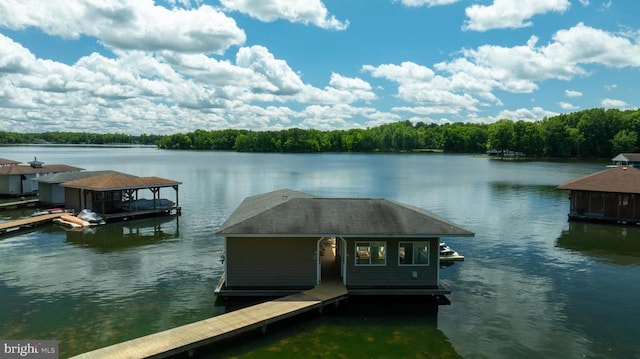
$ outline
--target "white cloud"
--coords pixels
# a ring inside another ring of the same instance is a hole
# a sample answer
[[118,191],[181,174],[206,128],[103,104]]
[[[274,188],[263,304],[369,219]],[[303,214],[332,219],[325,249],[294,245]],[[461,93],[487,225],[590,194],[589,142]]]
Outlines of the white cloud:
[[571,90],[565,90],[565,96],[568,97],[579,97],[583,96],[583,93],[579,91]]
[[567,110],[575,110],[580,108],[570,103],[566,102],[558,102],[558,104],[562,109]]
[[621,100],[613,99],[606,98],[601,101],[601,106],[605,108],[626,108],[629,106],[626,102]]
[[426,116],[436,114],[442,114],[455,115],[460,112],[458,108],[449,107],[443,106],[442,107],[432,106],[427,107],[425,106],[418,106],[414,107],[393,107],[391,110],[394,112],[405,112],[423,116]]
[[579,0],[580,3],[585,7],[589,6],[590,2],[589,0]]
[[7,73],[26,73],[35,61],[35,57],[26,48],[0,33],[0,74]]
[[29,0],[5,0],[0,3],[0,26],[16,30],[20,30],[31,27],[37,28],[50,35],[76,39],[83,35],[95,37],[107,46],[122,49],[134,49],[150,51],[169,50],[181,52],[197,52],[221,54],[232,45],[242,45],[246,39],[245,33],[238,28],[234,20],[218,10],[206,5],[193,9],[169,9],[154,4],[153,0],[124,0],[113,2],[70,0],[53,0],[49,1]]
[[521,28],[533,25],[529,19],[536,15],[543,14],[550,12],[565,12],[570,6],[569,0],[494,0],[493,4],[489,5],[483,5],[475,4],[467,8],[465,12],[469,19],[465,23],[462,29],[480,31],[485,31],[493,29],[508,28]]
[[610,67],[640,67],[640,44],[622,36],[618,36],[599,29],[593,28],[580,23],[569,29],[563,30],[559,30],[553,37],[554,42],[542,50],[548,59],[555,59],[559,62],[563,61],[575,64],[595,64],[604,65]]
[[[129,133],[178,133],[203,128],[224,128],[279,129],[290,126],[293,118],[303,119],[302,114],[288,107],[251,105],[252,103],[289,102],[293,105],[322,104],[335,108],[336,104],[347,105],[357,101],[369,101],[377,99],[370,84],[363,80],[334,73],[325,88],[321,89],[305,84],[284,60],[277,59],[263,46],[242,47],[238,50],[235,63],[217,60],[203,54],[184,54],[166,51],[151,53],[139,51],[115,51],[115,57],[111,58],[95,53],[81,58],[73,65],[38,59],[27,49],[0,33],[0,72],[11,76],[0,76],[0,130],[11,131],[27,121],[37,122],[39,131],[73,130],[99,132],[125,131]],[[354,116],[371,116],[372,110],[363,111],[353,108],[344,114]],[[326,119],[324,126],[333,123]],[[398,118],[393,113],[387,118]]]
[[400,1],[404,6],[413,7],[430,6],[428,7],[434,6],[447,5],[455,3],[461,1],[459,0],[400,0]]
[[255,73],[263,76],[265,80],[260,90],[275,94],[291,95],[302,90],[303,86],[303,82],[299,77],[288,65],[284,60],[277,59],[264,47],[258,46],[240,48],[236,56],[236,64],[241,67],[250,69]]
[[[571,28],[558,31],[553,37],[554,41],[543,46],[538,46],[538,37],[532,36],[525,45],[509,47],[493,45],[483,45],[475,49],[464,49],[461,57],[445,62],[437,63],[431,68],[411,62],[404,62],[399,65],[385,64],[377,66],[366,65],[361,69],[377,78],[383,78],[398,84],[397,96],[404,101],[418,106],[451,107],[457,112],[464,110],[468,116],[486,106],[504,104],[495,94],[496,89],[513,93],[532,93],[538,89],[538,83],[549,79],[570,80],[577,76],[588,76],[591,71],[585,67],[591,65],[599,65],[609,67],[640,67],[640,46],[623,36],[616,35],[580,24]],[[520,111],[511,115],[515,118],[539,118],[537,111],[524,114]],[[582,92],[566,90],[564,94],[568,97],[582,97]],[[573,105],[563,101],[558,105],[565,109],[575,109]]]
[[475,107],[478,101],[468,94],[463,93],[453,86],[451,78],[444,77],[435,75],[434,71],[424,66],[419,65],[412,62],[403,62],[400,66],[391,64],[381,65],[377,67],[369,65],[362,66],[363,71],[371,73],[372,76],[386,79],[398,83],[398,97],[407,102],[419,104],[429,104],[437,106],[453,106],[465,108],[471,111],[476,111]]
[[349,21],[341,21],[330,15],[321,0],[220,0],[221,4],[228,10],[233,11],[238,11],[265,22],[271,22],[279,19],[283,19],[294,23],[311,24],[325,29],[342,30],[346,29],[349,25]]
[[546,110],[540,107],[534,107],[530,109],[521,108],[516,110],[506,110],[500,112],[496,119],[504,119],[506,118],[515,121],[523,120],[524,121],[536,121],[541,120],[546,117],[550,117],[558,115],[558,113]]

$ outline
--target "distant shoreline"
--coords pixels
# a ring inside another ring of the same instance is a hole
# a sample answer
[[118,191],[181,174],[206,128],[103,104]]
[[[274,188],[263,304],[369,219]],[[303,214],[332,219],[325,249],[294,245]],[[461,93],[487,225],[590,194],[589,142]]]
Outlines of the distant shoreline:
[[16,147],[20,146],[31,147],[89,147],[98,148],[102,147],[109,148],[157,148],[157,145],[130,144],[58,144],[48,143],[36,144],[33,143],[29,144],[0,144],[0,147]]

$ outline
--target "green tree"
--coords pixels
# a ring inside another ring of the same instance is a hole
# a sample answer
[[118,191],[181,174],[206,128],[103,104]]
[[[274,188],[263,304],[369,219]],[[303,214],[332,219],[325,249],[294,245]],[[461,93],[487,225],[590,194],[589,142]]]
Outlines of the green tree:
[[613,154],[635,152],[638,150],[638,136],[637,132],[630,130],[622,130],[616,133],[611,141],[612,146]]

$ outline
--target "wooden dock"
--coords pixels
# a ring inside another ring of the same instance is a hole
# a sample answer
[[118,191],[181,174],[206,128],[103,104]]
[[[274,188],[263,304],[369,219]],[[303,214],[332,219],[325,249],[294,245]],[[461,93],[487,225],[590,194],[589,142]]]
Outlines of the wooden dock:
[[267,325],[302,313],[314,310],[321,310],[326,306],[340,301],[347,298],[348,294],[346,287],[340,283],[330,282],[309,290],[220,315],[204,320],[102,348],[75,356],[74,359],[90,359],[107,358],[111,359],[138,358],[163,358],[193,350],[197,348],[228,339],[243,333],[258,329],[265,329]]
[[0,236],[17,231],[28,229],[30,229],[36,226],[51,222],[62,215],[68,214],[70,213],[58,213],[42,215],[10,221],[11,222],[0,223]]
[[10,202],[1,202],[0,205],[0,209],[4,210],[7,209],[14,209],[24,207],[34,207],[40,203],[40,199],[22,199],[22,200]]

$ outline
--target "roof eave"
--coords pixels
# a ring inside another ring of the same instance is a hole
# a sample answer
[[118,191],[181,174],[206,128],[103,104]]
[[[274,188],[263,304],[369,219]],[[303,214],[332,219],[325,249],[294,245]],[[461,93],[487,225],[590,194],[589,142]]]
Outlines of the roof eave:
[[360,234],[350,234],[328,233],[307,233],[293,234],[289,233],[275,234],[264,234],[248,233],[244,234],[240,233],[226,233],[216,232],[217,236],[228,237],[262,238],[288,238],[311,237],[317,238],[328,237],[355,238],[431,238],[454,237],[474,237],[475,233],[465,234],[436,234],[438,233],[430,234],[370,234],[366,233]]

